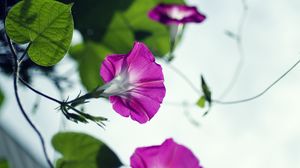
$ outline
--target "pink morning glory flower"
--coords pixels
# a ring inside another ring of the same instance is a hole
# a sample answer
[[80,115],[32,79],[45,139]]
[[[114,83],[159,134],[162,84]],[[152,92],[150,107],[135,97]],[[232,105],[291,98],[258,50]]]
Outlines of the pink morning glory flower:
[[161,66],[155,62],[155,59],[153,55],[146,45],[140,42],[135,42],[132,50],[127,54],[116,54],[107,56],[103,62],[100,70],[100,74],[106,84],[101,88],[103,91],[101,95],[109,98],[110,102],[113,104],[113,108],[116,112],[125,117],[130,117],[134,120],[140,123],[144,123],[148,121],[156,114],[165,95],[166,90],[164,84],[164,78]]
[[178,144],[171,139],[168,139],[163,142],[163,144],[157,146],[141,147],[136,149],[134,153],[131,157],[130,159],[130,163],[132,168],[203,168],[203,167],[199,165],[199,161],[198,160],[193,153],[189,149],[182,145]]
[[159,4],[151,10],[148,14],[149,17],[153,20],[169,25],[178,25],[192,22],[199,23],[205,20],[206,16],[198,12],[197,8],[193,6],[189,6],[180,4],[161,4],[163,3]]

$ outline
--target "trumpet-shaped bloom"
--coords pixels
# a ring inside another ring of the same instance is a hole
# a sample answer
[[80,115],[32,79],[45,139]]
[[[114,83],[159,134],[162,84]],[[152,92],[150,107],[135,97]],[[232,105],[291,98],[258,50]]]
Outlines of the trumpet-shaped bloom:
[[196,7],[183,5],[179,4],[159,4],[151,10],[148,14],[149,17],[153,20],[169,25],[175,24],[176,25],[183,24],[191,22],[199,23],[205,20],[206,16],[202,14],[198,11]]
[[132,168],[203,168],[199,164],[198,160],[195,156],[189,149],[182,145],[178,144],[171,139],[167,139],[161,144],[162,145],[137,148],[134,153],[131,157],[130,162]]
[[166,90],[164,84],[164,78],[161,66],[155,62],[155,59],[153,55],[146,45],[140,42],[135,42],[132,50],[127,54],[116,54],[107,56],[103,62],[100,70],[100,74],[106,84],[105,84],[102,96],[108,96],[110,101],[113,105],[113,108],[116,112],[125,117],[130,117],[134,120],[140,123],[144,123],[148,121],[156,114],[165,95]]

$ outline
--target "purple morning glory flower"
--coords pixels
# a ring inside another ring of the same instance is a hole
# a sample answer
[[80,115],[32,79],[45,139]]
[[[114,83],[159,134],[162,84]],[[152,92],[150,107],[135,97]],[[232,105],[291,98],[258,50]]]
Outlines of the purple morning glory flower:
[[155,59],[153,55],[146,45],[140,42],[135,42],[132,50],[127,54],[116,54],[107,56],[103,62],[100,70],[100,74],[106,84],[102,88],[104,91],[100,94],[103,96],[109,97],[110,102],[113,104],[113,108],[116,112],[125,117],[130,117],[134,120],[140,123],[144,123],[148,121],[156,114],[165,95],[166,90],[164,84],[164,78],[161,66],[155,62]]
[[137,148],[134,153],[131,157],[130,159],[130,163],[132,168],[203,168],[203,167],[199,165],[199,161],[198,160],[193,153],[189,149],[182,145],[178,144],[171,139],[167,139],[161,144],[162,145]]
[[153,20],[160,22],[164,24],[171,25],[173,24],[178,25],[192,22],[199,23],[205,20],[206,16],[202,14],[198,11],[196,7],[183,5],[179,4],[159,4],[151,10],[148,14],[149,17]]

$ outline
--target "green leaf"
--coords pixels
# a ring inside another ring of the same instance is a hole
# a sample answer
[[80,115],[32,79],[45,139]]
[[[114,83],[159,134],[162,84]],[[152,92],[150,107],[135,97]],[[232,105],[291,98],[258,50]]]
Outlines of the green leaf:
[[9,164],[7,160],[3,159],[0,159],[0,168],[9,168]]
[[4,94],[1,89],[0,87],[0,108],[3,103],[4,101]]
[[43,66],[51,66],[59,62],[64,56],[68,50],[71,42],[73,31],[73,20],[71,10],[72,5],[68,5],[52,0],[25,0],[18,3],[10,10],[6,19],[5,25],[7,33],[12,40],[17,43],[21,44],[30,43],[30,47],[28,51],[28,54],[31,60],[37,64]]
[[[109,26],[116,11],[120,11],[121,12],[127,9],[131,4],[133,0],[105,0],[72,0],[74,3],[73,9],[73,13],[75,24],[76,29],[78,29],[84,37],[84,39],[89,41],[100,42]],[[60,1],[68,3],[71,1],[69,0],[60,0]]]
[[108,28],[108,29],[101,42],[101,44],[105,46],[115,53],[122,53],[122,54],[126,53],[131,50],[135,38],[134,37],[134,33],[133,33],[128,25],[128,22],[121,13],[117,12],[116,12]]
[[[184,3],[183,0],[124,0],[112,0],[108,1],[102,0],[86,0],[84,1],[75,1],[73,10],[75,22],[75,26],[82,34],[86,41],[93,41],[105,46],[113,52],[116,53],[127,53],[131,48],[134,41],[141,41],[146,43],[147,45],[156,56],[163,56],[169,52],[170,46],[169,27],[148,19],[148,12],[156,5],[161,2],[172,3]],[[68,2],[70,0],[61,0],[64,2]]]
[[204,78],[201,74],[201,81],[202,89],[204,96],[203,96],[200,98],[204,97],[205,99],[208,103],[208,110],[202,115],[205,116],[206,116],[210,110],[212,105],[211,91],[210,90],[204,79]]
[[103,82],[100,76],[100,67],[102,62],[107,54],[111,53],[111,51],[102,45],[94,43],[95,42],[85,42],[87,43],[77,45],[73,47],[72,46],[70,50],[70,54],[78,63],[78,67],[81,80],[82,83],[88,91],[90,91],[94,89],[98,86],[103,85]]
[[205,96],[201,96],[201,97],[197,102],[196,104],[198,104],[196,105],[202,108],[206,107],[205,106],[205,100],[206,102]]
[[64,133],[59,133],[54,136],[52,140],[52,143],[55,149],[62,154],[62,158],[58,159],[56,163],[56,168],[114,168],[121,167],[122,163],[113,151],[101,141],[93,137],[86,134],[81,133],[69,132],[62,132]]
[[212,102],[211,97],[211,92],[208,86],[205,81],[203,76],[201,76],[201,80],[202,88],[203,93],[206,100],[206,102],[207,100],[209,104]]

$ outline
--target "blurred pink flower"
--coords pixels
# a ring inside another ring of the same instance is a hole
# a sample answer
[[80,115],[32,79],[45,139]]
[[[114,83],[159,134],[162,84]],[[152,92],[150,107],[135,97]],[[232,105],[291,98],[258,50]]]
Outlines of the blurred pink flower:
[[161,66],[155,62],[155,59],[153,55],[146,45],[140,42],[135,42],[132,50],[127,54],[116,54],[107,56],[103,62],[100,70],[100,74],[106,84],[104,86],[104,91],[100,94],[103,96],[109,97],[110,102],[113,104],[113,108],[116,112],[125,117],[130,117],[134,120],[140,123],[144,123],[148,121],[156,114],[165,95],[166,90],[164,84],[164,78]]
[[182,145],[178,144],[171,139],[167,139],[161,144],[162,145],[137,148],[134,153],[131,157],[130,159],[130,163],[132,168],[203,168],[199,164],[198,160],[195,156],[189,149]]
[[191,22],[194,22],[199,23],[205,20],[206,16],[202,14],[198,11],[196,7],[192,7],[180,4],[161,4],[163,3],[159,4],[151,10],[148,14],[149,17],[153,20],[169,25],[175,24],[176,25],[183,24]]

